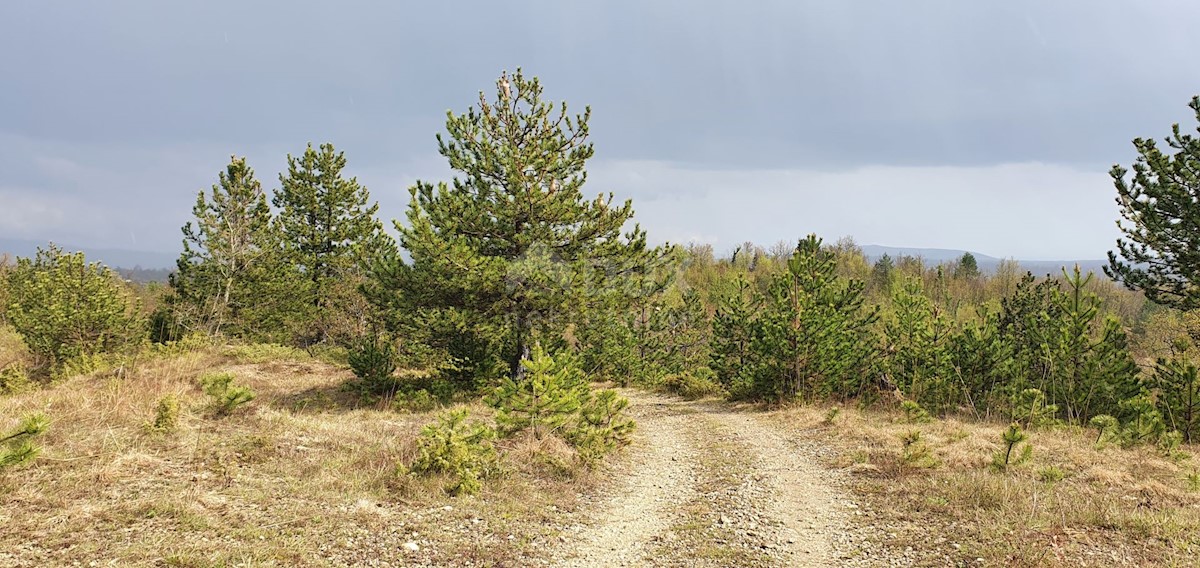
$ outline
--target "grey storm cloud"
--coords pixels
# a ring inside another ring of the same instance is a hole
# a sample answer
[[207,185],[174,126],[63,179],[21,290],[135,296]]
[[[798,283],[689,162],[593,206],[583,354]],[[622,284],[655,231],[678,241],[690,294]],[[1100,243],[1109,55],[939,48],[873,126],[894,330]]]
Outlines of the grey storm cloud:
[[[971,248],[1001,255],[1100,257],[1112,241],[1115,210],[1104,172],[1110,164],[1132,160],[1131,137],[1164,135],[1172,122],[1190,122],[1185,103],[1200,87],[1191,69],[1200,47],[1200,6],[1192,2],[1145,2],[781,1],[441,2],[75,2],[49,1],[0,4],[0,78],[0,237],[85,239],[111,246],[152,243],[161,251],[174,247],[197,190],[208,187],[231,154],[246,155],[270,188],[288,152],[300,152],[306,142],[334,141],[390,217],[401,217],[412,179],[449,176],[433,151],[447,110],[464,111],[501,71],[519,66],[543,79],[548,97],[594,108],[592,130],[597,149],[592,188],[634,198],[643,224],[660,238],[705,240],[730,245],[746,239],[787,240],[817,227],[874,243]],[[980,232],[980,223],[945,224],[941,233],[897,221],[869,223],[872,203],[891,203],[890,217],[955,219],[983,214],[1004,218],[1037,216],[1049,206],[1067,206],[1078,212],[1046,224],[1064,228],[1062,238],[1025,241],[1022,225]],[[805,203],[826,206],[826,214],[762,224],[754,216],[774,219],[780,210],[807,210]],[[1046,175],[1007,176],[1010,167]],[[862,207],[838,205],[839,192]]]

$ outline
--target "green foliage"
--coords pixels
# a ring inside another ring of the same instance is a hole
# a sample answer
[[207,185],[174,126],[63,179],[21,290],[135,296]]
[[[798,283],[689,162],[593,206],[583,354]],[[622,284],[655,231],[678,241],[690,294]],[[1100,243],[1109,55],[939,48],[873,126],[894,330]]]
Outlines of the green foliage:
[[1047,398],[1058,405],[1067,419],[1081,423],[1091,416],[1115,411],[1120,401],[1136,393],[1138,389],[1136,378],[1138,369],[1128,350],[1126,335],[1119,322],[1111,317],[1100,323],[1100,298],[1086,289],[1094,276],[1090,273],[1084,278],[1077,265],[1071,275],[1063,271],[1065,290],[1053,289],[1052,300],[1060,316],[1050,322],[1047,334],[1043,337],[1042,356],[1049,365],[1048,371],[1039,388],[1046,394]]
[[538,439],[557,435],[574,446],[583,462],[590,466],[610,451],[627,443],[635,423],[623,414],[629,402],[610,390],[591,392],[576,358],[565,352],[554,355],[548,354],[539,344],[535,344],[530,359],[523,362],[526,371],[520,379],[506,378],[489,399],[489,403],[497,409],[497,420],[501,433],[507,436],[528,430]]
[[863,282],[856,280],[844,280],[838,276],[834,252],[822,248],[820,239],[813,234],[799,242],[787,265],[787,270],[774,277],[755,326],[752,347],[755,362],[752,391],[755,396],[783,401],[800,396],[856,396],[867,388],[876,349],[876,340],[871,331],[871,325],[877,319],[878,311],[863,309]]
[[927,469],[935,468],[941,465],[940,461],[935,457],[923,438],[920,430],[913,430],[900,435],[902,445],[900,463],[907,467]]
[[842,410],[840,407],[834,406],[829,409],[826,413],[821,423],[826,426],[830,426],[834,425],[837,418],[840,414]]
[[753,345],[755,325],[756,304],[761,300],[743,275],[739,274],[730,287],[718,297],[714,316],[712,320],[712,339],[710,367],[715,373],[717,381],[726,389],[737,390],[753,380],[750,372],[755,367]]
[[449,476],[452,481],[443,488],[449,493],[457,495],[478,493],[481,488],[481,481],[499,472],[499,463],[493,443],[497,436],[496,431],[485,424],[477,422],[468,422],[468,409],[462,408],[441,413],[436,422],[424,427],[418,440],[418,455],[409,467],[410,472],[418,474],[441,474]]
[[497,422],[502,433],[509,435],[529,428],[538,440],[550,434],[559,434],[570,425],[590,393],[582,371],[575,360],[567,353],[561,353],[556,357],[546,353],[540,344],[534,346],[531,358],[523,362],[526,371],[523,378],[506,377],[488,402],[497,409]]
[[942,313],[941,308],[933,304],[925,294],[920,279],[909,278],[893,294],[894,317],[885,326],[888,343],[887,369],[895,385],[908,398],[938,413],[957,402],[959,390],[952,358],[951,343],[954,331],[952,323]]
[[1043,468],[1038,471],[1038,479],[1046,483],[1056,483],[1062,481],[1066,475],[1063,469],[1054,465],[1050,465]]
[[21,336],[31,352],[53,370],[59,369],[70,361],[120,349],[138,341],[144,330],[137,308],[137,304],[113,272],[97,263],[88,264],[82,253],[66,253],[52,243],[47,249],[39,249],[35,259],[21,258],[8,274],[7,283],[11,300],[5,315],[12,326]]
[[150,430],[158,432],[172,432],[177,429],[179,420],[180,407],[178,398],[174,394],[169,394],[159,399],[156,405],[154,420],[147,425]]
[[971,279],[978,278],[980,274],[977,259],[969,252],[965,252],[958,261],[956,268],[955,266],[954,277],[957,279]]
[[311,308],[305,311],[309,321],[295,322],[300,339],[306,344],[324,341],[335,333],[339,300],[352,302],[358,292],[355,288],[346,289],[338,284],[364,274],[366,267],[385,257],[390,257],[395,245],[375,216],[379,205],[370,202],[369,191],[354,178],[346,179],[342,172],[346,163],[345,155],[327,143],[314,148],[310,143],[300,157],[288,156],[288,172],[280,177],[280,185],[271,202],[280,210],[273,224],[281,239],[283,260],[302,278],[292,288],[300,302]]
[[193,211],[194,219],[183,226],[183,252],[177,262],[177,269],[170,279],[172,294],[165,299],[169,310],[155,317],[157,339],[178,339],[184,330],[211,334],[228,333],[250,339],[274,338],[279,341],[284,323],[274,316],[288,310],[295,296],[293,283],[298,279],[280,264],[278,235],[270,228],[271,213],[264,191],[245,159],[234,156],[208,195],[200,190]]
[[0,472],[7,468],[30,462],[40,453],[40,448],[33,443],[34,439],[44,433],[48,429],[49,421],[45,415],[40,413],[28,415],[22,418],[16,428],[5,433],[0,433]]
[[210,397],[214,414],[218,416],[226,416],[239,407],[254,400],[255,394],[249,387],[233,384],[235,377],[231,372],[208,373],[200,377],[199,383],[204,393]]
[[[1122,221],[1118,224],[1125,237],[1117,240],[1117,250],[1108,252],[1109,263],[1104,272],[1132,289],[1142,290],[1150,301],[1187,310],[1200,308],[1200,221],[1200,137],[1183,133],[1178,123],[1174,125],[1166,143],[1175,154],[1164,153],[1153,139],[1136,138],[1132,143],[1139,155],[1132,167],[1134,176],[1127,178],[1128,170],[1116,164],[1110,172],[1117,191]],[[1189,105],[1200,123],[1200,97],[1194,97]]]
[[1120,403],[1120,417],[1122,422],[1119,439],[1122,445],[1128,447],[1143,444],[1157,444],[1167,432],[1167,426],[1152,397],[1149,393],[1143,393]]
[[1111,415],[1099,415],[1092,417],[1089,421],[1089,425],[1097,430],[1097,437],[1095,443],[1096,447],[1101,447],[1106,443],[1112,441],[1119,441],[1121,432],[1119,420]]
[[1193,492],[1200,491],[1200,471],[1193,470],[1193,471],[1185,475],[1185,483],[1188,490]]
[[1007,471],[1010,467],[1019,465],[1029,460],[1032,456],[1032,446],[1027,442],[1027,436],[1018,423],[1014,422],[1001,434],[1001,449],[993,456],[992,469],[999,472]]
[[35,387],[35,383],[31,380],[25,367],[19,363],[14,363],[0,369],[0,395],[7,394],[17,394],[31,390]]
[[414,321],[442,322],[456,319],[455,337],[434,339],[475,383],[493,381],[495,369],[504,368],[511,377],[519,375],[531,345],[541,339],[552,341],[571,325],[582,323],[590,307],[619,304],[636,295],[637,278],[674,259],[670,249],[647,247],[645,233],[636,226],[621,234],[633,214],[632,203],[614,204],[612,195],[584,198],[585,163],[595,152],[587,140],[589,112],[571,117],[565,106],[543,101],[541,84],[519,72],[499,78],[496,98],[490,101],[481,95],[478,106],[459,116],[449,112],[446,124],[448,139],[438,138],[439,151],[462,176],[449,183],[415,183],[406,224],[396,224],[401,243],[411,256],[411,265],[394,256],[376,266],[368,289],[371,300],[388,314],[391,327],[397,332]]
[[661,383],[663,389],[687,399],[696,399],[723,394],[724,390],[721,384],[714,380],[712,371],[706,368],[702,368],[695,372],[686,372],[667,375]]
[[376,335],[372,335],[362,339],[350,349],[348,356],[349,366],[357,378],[360,390],[367,394],[379,396],[390,396],[395,394],[399,386],[394,374],[397,367],[397,356],[395,347],[389,338]]
[[1045,395],[1038,389],[1029,388],[1023,390],[1015,396],[1012,406],[1012,420],[1019,423],[1023,423],[1025,428],[1030,428],[1053,425],[1057,422],[1055,418],[1059,408],[1055,405],[1047,404]]
[[635,422],[626,416],[625,411],[628,405],[628,400],[619,396],[615,390],[603,390],[590,395],[581,406],[579,415],[572,428],[566,432],[566,438],[577,450],[581,459],[585,465],[592,466],[610,452],[629,443],[629,437],[635,427]]
[[1181,358],[1159,358],[1153,372],[1148,381],[1149,386],[1155,394],[1158,408],[1171,428],[1180,432],[1187,443],[1193,443],[1200,440],[1200,373],[1195,363]]
[[904,400],[901,404],[901,409],[905,416],[905,421],[909,423],[928,423],[933,421],[932,416],[917,402],[909,400]]

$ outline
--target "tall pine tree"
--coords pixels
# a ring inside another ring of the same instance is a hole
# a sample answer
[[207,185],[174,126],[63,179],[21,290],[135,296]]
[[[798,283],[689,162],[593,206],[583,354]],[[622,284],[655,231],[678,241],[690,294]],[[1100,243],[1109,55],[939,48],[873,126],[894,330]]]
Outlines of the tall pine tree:
[[559,330],[578,318],[580,311],[613,295],[633,294],[628,279],[667,259],[666,250],[647,246],[644,232],[636,225],[623,235],[622,231],[633,215],[632,203],[614,204],[612,193],[585,200],[583,188],[587,179],[585,164],[595,151],[588,141],[590,108],[581,115],[569,115],[565,102],[559,105],[543,100],[541,83],[518,72],[498,78],[494,100],[480,93],[478,105],[464,114],[447,113],[447,140],[438,135],[438,150],[461,176],[448,183],[419,182],[412,187],[407,225],[396,224],[402,245],[411,255],[411,265],[402,265],[398,259],[377,272],[376,300],[455,333],[452,341],[431,337],[460,362],[467,360],[465,373],[478,381],[502,366],[513,376],[522,375],[522,363],[536,337]]
[[244,157],[233,156],[209,194],[200,190],[193,211],[194,219],[183,226],[183,251],[177,263],[177,270],[169,279],[176,296],[170,301],[178,323],[188,328],[217,334],[232,326],[234,331],[248,327],[243,317],[245,311],[264,299],[254,294],[254,282],[263,280],[264,261],[274,256],[276,243],[270,228],[271,215],[265,193]]
[[305,341],[319,342],[329,338],[335,312],[342,312],[346,302],[353,302],[358,290],[353,286],[338,286],[344,283],[352,283],[364,274],[366,265],[387,254],[394,245],[375,216],[379,205],[371,202],[368,190],[354,178],[345,178],[342,172],[346,164],[345,155],[326,142],[315,149],[310,143],[300,156],[288,156],[288,172],[280,177],[281,185],[271,201],[280,210],[275,222],[282,238],[284,257],[303,277],[304,285],[297,290],[311,308],[313,326],[301,332]]
[[[1200,308],[1200,137],[1183,133],[1176,123],[1166,141],[1174,154],[1166,153],[1151,139],[1136,138],[1133,142],[1139,156],[1132,166],[1133,176],[1127,178],[1128,170],[1116,164],[1110,172],[1117,190],[1122,220],[1117,224],[1126,237],[1117,241],[1117,250],[1108,252],[1109,263],[1104,272],[1134,290],[1142,290],[1151,301],[1187,310]],[[1200,123],[1200,97],[1194,97],[1189,105]]]

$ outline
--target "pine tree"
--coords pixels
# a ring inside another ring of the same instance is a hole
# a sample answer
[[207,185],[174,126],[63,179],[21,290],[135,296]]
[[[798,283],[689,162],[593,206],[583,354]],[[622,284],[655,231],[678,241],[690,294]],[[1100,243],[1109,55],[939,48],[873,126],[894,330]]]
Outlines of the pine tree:
[[821,246],[821,241],[813,234],[799,242],[792,256],[787,262],[787,270],[774,278],[757,325],[754,342],[755,355],[760,364],[755,368],[755,390],[759,395],[784,400],[800,395],[819,396],[851,396],[860,394],[866,385],[876,345],[869,328],[878,316],[878,310],[864,310],[863,283],[857,280],[845,280],[838,277],[835,255]]
[[959,260],[954,273],[954,277],[958,279],[972,279],[976,278],[981,274],[978,265],[977,260],[974,255],[969,252],[965,252]]
[[30,462],[40,453],[40,448],[33,443],[33,439],[45,432],[48,427],[49,422],[44,414],[32,414],[22,418],[16,429],[9,431],[0,431],[0,473],[6,468]]
[[959,391],[954,371],[951,348],[951,339],[954,333],[953,325],[925,294],[920,279],[907,278],[893,295],[894,318],[885,325],[888,342],[888,371],[897,387],[910,399],[931,411],[940,411],[956,403]]
[[712,321],[712,341],[710,366],[714,372],[718,381],[727,389],[734,389],[735,385],[742,386],[752,374],[754,362],[752,348],[757,298],[749,283],[739,274],[729,290],[718,298],[716,311]]
[[263,281],[267,262],[274,256],[276,243],[270,227],[271,214],[265,193],[245,159],[233,156],[209,195],[200,190],[193,211],[194,219],[183,226],[183,251],[177,263],[177,270],[169,279],[176,297],[172,299],[172,307],[178,323],[188,328],[218,334],[231,324],[236,332],[258,326],[246,321],[244,312],[268,300],[256,292],[254,283]]
[[[459,332],[477,337],[469,342],[485,347],[467,367],[474,380],[485,380],[498,361],[505,363],[511,376],[519,376],[532,342],[579,321],[589,306],[636,294],[629,282],[671,259],[667,249],[647,247],[645,233],[637,226],[622,234],[633,213],[632,203],[614,204],[612,194],[584,199],[585,163],[595,152],[588,141],[590,108],[581,115],[569,115],[565,103],[557,106],[543,99],[541,83],[518,72],[513,75],[503,74],[497,82],[497,97],[490,101],[480,92],[478,106],[461,115],[447,114],[448,141],[438,136],[439,151],[461,175],[450,184],[419,182],[412,187],[407,226],[397,223],[401,243],[411,255],[411,266],[395,260],[379,272],[372,296],[375,301],[440,326],[448,316],[460,319]],[[461,344],[433,339],[457,359],[462,360]]]
[[538,439],[561,431],[572,422],[589,396],[589,389],[582,372],[566,352],[552,357],[538,344],[534,344],[529,360],[522,361],[527,373],[519,378],[507,376],[496,390],[490,403],[497,408],[497,423],[506,435],[525,430],[531,430]]
[[[1137,138],[1132,142],[1139,155],[1132,167],[1134,176],[1127,178],[1128,170],[1117,164],[1109,171],[1117,190],[1122,220],[1117,223],[1126,238],[1117,240],[1117,250],[1108,252],[1109,263],[1104,272],[1134,290],[1142,290],[1151,301],[1187,310],[1200,308],[1200,138],[1191,134],[1183,134],[1179,124],[1173,124],[1171,136],[1164,141],[1175,154],[1164,153],[1152,139]],[[1200,97],[1194,97],[1189,105],[1200,123]]]
[[1200,372],[1197,365],[1184,357],[1185,353],[1180,352],[1174,358],[1158,358],[1153,374],[1149,378],[1149,386],[1153,389],[1158,407],[1172,428],[1181,433],[1186,443],[1192,443],[1200,439]]
[[369,191],[354,178],[345,179],[342,172],[346,164],[344,152],[337,152],[331,144],[325,143],[316,148],[309,144],[301,156],[288,156],[288,173],[279,177],[281,185],[271,201],[279,210],[275,222],[282,239],[285,259],[303,275],[305,286],[297,290],[315,313],[315,327],[306,333],[306,340],[320,342],[330,337],[333,307],[338,300],[350,301],[357,292],[354,288],[339,287],[338,282],[353,281],[365,274],[365,266],[387,255],[394,245],[375,216],[379,205],[370,202]]
[[83,252],[67,253],[52,243],[47,249],[39,249],[34,259],[20,258],[7,276],[7,286],[11,293],[7,314],[8,321],[20,335],[32,353],[52,371],[58,370],[67,362],[112,351],[143,339],[145,330],[136,301],[111,270],[97,263],[87,263]]

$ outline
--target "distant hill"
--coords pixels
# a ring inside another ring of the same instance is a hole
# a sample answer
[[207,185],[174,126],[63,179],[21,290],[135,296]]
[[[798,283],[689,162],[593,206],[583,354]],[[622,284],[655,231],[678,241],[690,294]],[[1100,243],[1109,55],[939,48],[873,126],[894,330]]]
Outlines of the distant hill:
[[[68,252],[82,251],[89,261],[102,263],[115,269],[139,270],[143,272],[153,272],[173,269],[179,253],[98,248],[66,243],[55,243]],[[0,253],[16,257],[30,257],[35,256],[38,248],[47,246],[48,242],[7,239],[0,238]]]
[[[905,255],[924,259],[926,263],[935,265],[939,263],[956,260],[962,257],[964,253],[969,252],[975,257],[980,270],[986,273],[993,272],[1004,259],[997,258],[972,251],[949,249],[905,247],[896,247],[876,245],[866,245],[861,247],[866,255],[872,263],[885,254],[894,259]],[[1069,270],[1077,263],[1084,272],[1092,271],[1102,276],[1102,267],[1107,265],[1107,260],[1085,259],[1076,260],[1015,260],[1023,269],[1032,272],[1036,275],[1058,274],[1064,266]]]

